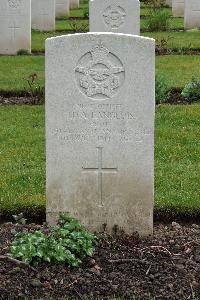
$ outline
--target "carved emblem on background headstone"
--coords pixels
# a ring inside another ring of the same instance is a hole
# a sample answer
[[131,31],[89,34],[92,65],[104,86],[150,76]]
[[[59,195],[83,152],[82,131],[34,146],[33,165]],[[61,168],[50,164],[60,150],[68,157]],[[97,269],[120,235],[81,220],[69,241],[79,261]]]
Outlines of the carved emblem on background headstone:
[[8,0],[8,5],[9,3],[10,8],[16,9],[20,7],[21,5],[21,0]]
[[126,15],[125,10],[121,7],[116,5],[112,5],[108,7],[107,7],[103,14],[104,21],[106,25],[110,27],[112,29],[116,29],[123,25],[125,20]]
[[124,68],[119,58],[113,54],[100,42],[97,46],[95,46],[92,50],[81,57],[75,70],[77,77],[78,84],[82,92],[83,92],[89,97],[96,99],[106,99],[111,98],[116,93],[118,89],[122,84],[124,80],[125,72]]

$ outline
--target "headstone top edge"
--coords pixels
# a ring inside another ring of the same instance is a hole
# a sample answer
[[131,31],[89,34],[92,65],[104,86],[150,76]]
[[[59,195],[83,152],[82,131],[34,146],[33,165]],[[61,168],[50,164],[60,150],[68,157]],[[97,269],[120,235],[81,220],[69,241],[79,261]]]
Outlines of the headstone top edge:
[[64,35],[48,38],[45,41],[45,43],[50,43],[56,40],[60,40],[67,39],[65,40],[72,39],[76,39],[76,37],[87,37],[92,36],[90,37],[101,36],[108,36],[125,37],[123,38],[127,37],[138,40],[148,41],[153,43],[154,45],[155,43],[155,39],[149,37],[141,36],[136,35],[119,33],[107,32],[89,32],[87,33],[80,33]]

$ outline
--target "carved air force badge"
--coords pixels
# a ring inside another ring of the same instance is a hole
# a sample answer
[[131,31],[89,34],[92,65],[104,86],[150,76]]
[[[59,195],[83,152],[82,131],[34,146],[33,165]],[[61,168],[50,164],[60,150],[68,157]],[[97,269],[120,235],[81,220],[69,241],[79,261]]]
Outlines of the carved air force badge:
[[112,98],[121,86],[123,83],[125,75],[125,70],[119,58],[112,53],[100,42],[99,44],[95,46],[92,50],[81,57],[75,70],[78,85],[82,92],[91,98],[98,100]]

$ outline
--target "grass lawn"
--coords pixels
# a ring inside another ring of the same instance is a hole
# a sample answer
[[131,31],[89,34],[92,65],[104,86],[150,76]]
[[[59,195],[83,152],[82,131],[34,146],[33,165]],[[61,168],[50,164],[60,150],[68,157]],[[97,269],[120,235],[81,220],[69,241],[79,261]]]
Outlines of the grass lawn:
[[[185,31],[175,32],[171,31],[161,32],[142,32],[141,34],[142,36],[151,37],[159,41],[160,40],[164,38],[168,41],[167,48],[175,48],[173,49],[185,48],[200,49],[200,30],[195,30],[193,31]],[[62,32],[56,31],[58,32],[49,32],[51,33],[46,32],[32,31],[32,52],[44,52],[45,50],[45,40],[50,37],[68,34],[66,31],[68,30],[72,30],[73,26],[68,25],[70,24],[65,21],[57,21],[57,23],[56,27],[63,30],[66,30]],[[78,27],[79,28],[81,32],[82,30],[80,29],[84,29],[87,22],[88,21],[82,20]],[[71,34],[75,32],[71,31]]]
[[[184,28],[184,19],[182,18],[178,18],[172,17],[174,18],[170,18],[169,23],[169,30],[183,30]],[[147,28],[147,24],[148,18],[144,18],[146,19],[141,18],[141,27],[142,33]]]
[[185,55],[168,55],[164,56],[157,56],[156,59],[156,71],[164,77],[166,83],[169,88],[174,87],[178,87],[182,88],[185,84],[191,80],[192,76],[200,77],[200,55],[195,55],[191,56]]
[[[143,5],[141,2],[140,11],[140,16],[143,17],[147,17],[149,14],[150,9],[149,8],[147,5]],[[172,15],[172,8],[168,7],[169,8],[165,8],[161,9],[164,10],[164,11],[169,13],[169,15]]]
[[[89,31],[89,21],[87,20],[74,20],[64,19],[60,19],[56,21],[56,30],[60,31],[76,29],[75,30],[78,32],[78,31],[85,32]],[[170,18],[169,23],[169,30],[183,30],[184,28],[184,22],[183,18]],[[146,29],[147,31],[147,19],[145,18],[146,19],[141,19],[141,30],[143,33]]]
[[[1,130],[0,139],[1,145],[0,168],[0,210],[2,214],[7,215],[22,211],[33,216],[45,211],[45,155],[44,151],[45,147],[44,134],[44,106],[8,106],[0,108],[0,126]],[[200,148],[198,148],[199,140],[199,135],[200,105],[176,106],[165,105],[156,108],[156,135],[155,158],[155,200],[157,213],[161,212],[167,215],[178,214],[182,213],[186,215],[195,214],[200,214],[199,187],[199,165]]]
[[[28,77],[30,74],[37,73],[38,77],[38,82],[40,85],[44,85],[44,56],[0,56],[0,93],[9,91],[14,92],[19,92],[23,91],[28,86],[24,78]],[[196,55],[191,56],[181,55],[170,55],[166,56],[156,56],[156,68],[157,72],[163,75],[169,88],[174,87],[183,87],[186,83],[190,81],[193,75],[200,76],[200,56]]]
[[157,108],[156,119],[156,138],[155,157],[156,161],[155,168],[156,179],[155,190],[156,208],[164,211],[167,209],[167,213],[189,212],[191,211],[200,213],[199,189],[200,181],[199,171],[200,167],[199,159],[200,155],[200,149],[199,145],[200,135],[199,129],[200,125],[200,105],[192,105],[190,106],[162,106]]
[[0,92],[20,92],[27,88],[27,81],[23,78],[27,78],[30,74],[37,73],[38,77],[38,82],[40,85],[44,85],[44,56],[0,56]]
[[44,148],[44,107],[40,106],[36,107],[26,106],[14,106],[10,107],[0,107],[0,126],[1,130],[0,139],[1,148],[0,169],[0,212],[11,211],[13,214],[17,208],[24,211],[29,211],[31,215],[35,212],[34,207],[36,207],[36,211],[40,210],[41,206],[44,211],[45,203],[44,191],[45,185],[44,163],[45,165]]
[[167,48],[176,48],[174,49],[181,48],[187,48],[200,49],[200,30],[193,30],[189,31],[171,32],[146,32],[142,33],[142,35],[147,37],[151,37],[157,40],[165,39],[169,41],[168,42]]

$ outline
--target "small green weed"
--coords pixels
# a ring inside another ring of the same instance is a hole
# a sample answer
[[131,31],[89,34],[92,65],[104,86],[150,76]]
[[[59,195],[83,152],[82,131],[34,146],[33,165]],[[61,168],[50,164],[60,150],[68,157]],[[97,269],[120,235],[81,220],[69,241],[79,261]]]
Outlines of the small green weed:
[[83,11],[83,15],[85,19],[89,19],[89,7],[85,8]]
[[32,99],[32,104],[39,104],[44,103],[45,94],[45,90],[43,86],[40,86],[38,82],[37,81],[38,76],[35,72],[34,74],[32,74],[26,78],[25,79],[27,83],[28,87],[27,90],[26,90],[31,97]]
[[200,79],[193,76],[192,79],[192,81],[190,83],[186,84],[181,94],[187,101],[187,102],[191,103],[196,102],[200,102]]
[[29,51],[26,49],[20,49],[17,51],[17,55],[21,56],[24,55],[30,55]]
[[182,55],[188,54],[190,52],[191,48],[191,43],[188,45],[182,46],[178,48],[178,53],[180,53]]
[[169,92],[166,84],[164,78],[160,75],[156,75],[155,82],[155,94],[156,104],[160,104],[166,102],[167,102],[168,96],[169,96]]
[[87,256],[92,256],[92,255],[97,244],[97,240],[94,234],[87,232],[83,226],[75,219],[65,214],[61,214],[59,221],[56,225],[32,232],[23,231],[16,233],[15,238],[11,246],[9,256],[20,259],[26,263],[31,263],[38,264],[44,261],[47,262],[64,262],[72,266],[79,266],[82,262],[83,258]]
[[156,39],[156,53],[160,55],[166,54],[171,52],[171,50],[169,48],[169,42],[172,38],[169,36],[165,38],[163,37]]
[[27,219],[23,217],[23,213],[19,213],[21,214],[15,215],[12,216],[17,223],[18,224],[20,224],[25,225],[27,220]]

